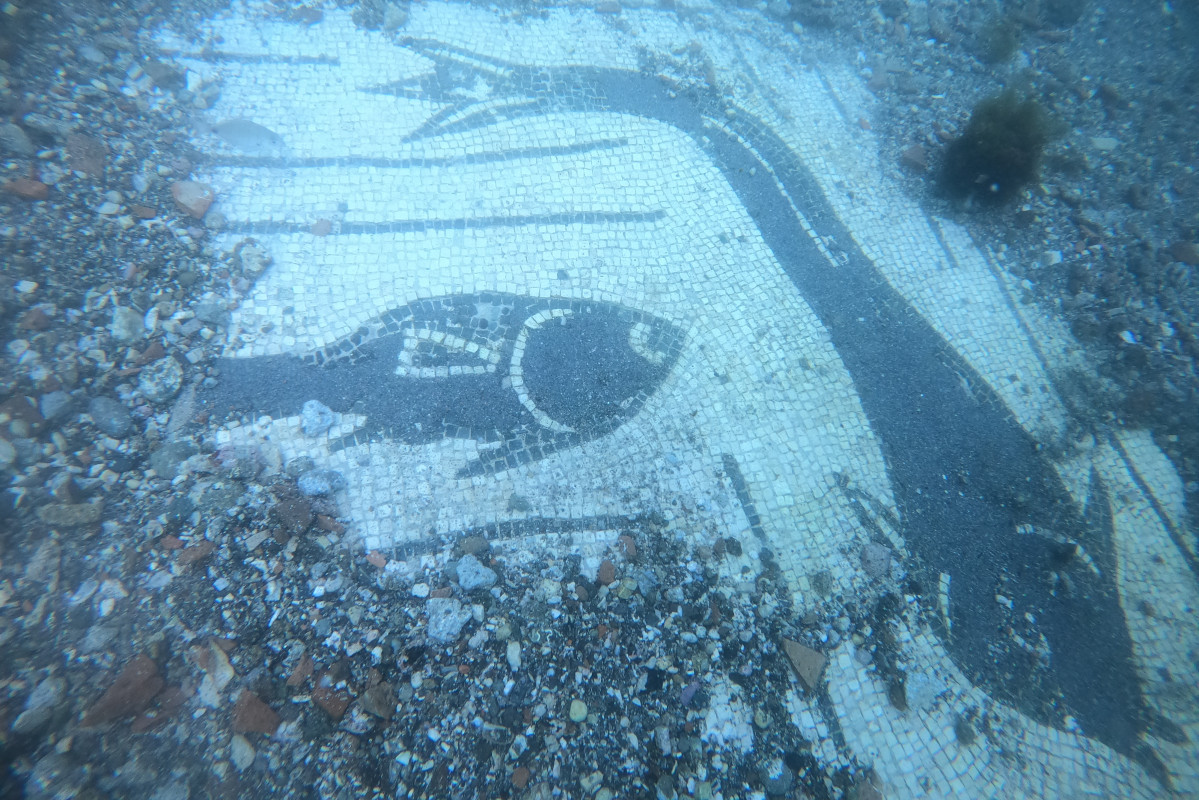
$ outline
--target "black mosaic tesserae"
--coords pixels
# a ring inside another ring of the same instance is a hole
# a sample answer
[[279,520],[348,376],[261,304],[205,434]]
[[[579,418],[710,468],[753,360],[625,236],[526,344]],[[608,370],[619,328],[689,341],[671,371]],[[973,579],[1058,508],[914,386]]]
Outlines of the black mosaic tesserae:
[[1036,179],[1041,154],[1049,138],[1049,116],[1035,100],[1023,98],[1012,89],[978,102],[961,136],[951,142],[947,150],[939,178],[941,189],[952,198],[982,205],[1000,205],[1016,197],[1025,186]]

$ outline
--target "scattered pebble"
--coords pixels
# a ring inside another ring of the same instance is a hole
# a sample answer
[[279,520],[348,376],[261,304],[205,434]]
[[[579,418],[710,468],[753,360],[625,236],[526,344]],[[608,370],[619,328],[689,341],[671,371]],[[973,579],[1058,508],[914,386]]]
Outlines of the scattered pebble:
[[183,368],[175,358],[169,356],[159,359],[142,368],[138,381],[138,388],[147,399],[155,403],[163,403],[175,397],[182,388],[184,377]]
[[63,702],[67,687],[65,680],[59,677],[47,677],[38,684],[26,699],[23,710],[12,724],[12,731],[20,735],[31,735],[40,731],[50,720],[55,711]]
[[23,157],[32,156],[37,150],[23,129],[12,123],[2,123],[0,127],[0,153],[9,153]]
[[102,517],[104,505],[101,500],[85,503],[59,503],[43,505],[37,509],[37,517],[45,524],[54,527],[72,528],[98,523]]
[[124,343],[134,343],[140,341],[146,334],[143,315],[133,309],[126,306],[115,306],[112,311],[109,330],[116,339]]

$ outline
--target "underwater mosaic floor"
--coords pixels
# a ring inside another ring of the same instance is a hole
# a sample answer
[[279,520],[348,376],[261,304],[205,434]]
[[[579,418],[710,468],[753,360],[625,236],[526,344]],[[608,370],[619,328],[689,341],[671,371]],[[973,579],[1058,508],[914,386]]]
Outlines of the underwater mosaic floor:
[[[211,21],[206,42],[163,35],[159,46],[186,65],[195,88],[220,80],[221,94],[196,142],[210,158],[198,172],[217,192],[224,250],[260,246],[273,260],[236,309],[220,388],[204,401],[217,413],[245,412],[221,433],[222,444],[259,440],[345,477],[338,498],[362,547],[388,555],[391,569],[418,573],[446,534],[483,532],[510,559],[569,549],[593,572],[618,536],[649,514],[662,515],[678,536],[706,542],[737,535],[746,547],[720,567],[728,592],[743,591],[767,560],[778,564],[800,614],[832,595],[853,596],[880,579],[905,588],[900,637],[908,709],[899,710],[878,667],[860,663],[849,640],[830,650],[821,690],[792,689],[792,719],[828,764],[871,763],[885,797],[1161,797],[1164,787],[1199,794],[1196,556],[1181,531],[1182,486],[1149,436],[1072,426],[1053,379],[1082,362],[1066,333],[1019,298],[995,253],[946,219],[931,219],[882,178],[870,132],[857,123],[872,101],[852,69],[806,61],[803,39],[758,16],[697,2],[620,10],[566,7],[523,18],[476,6],[434,2],[416,6],[397,37],[356,28],[347,12],[330,12],[309,28],[279,21],[253,3]],[[709,722],[707,742],[745,748],[752,722],[730,701]],[[333,427],[314,437],[301,430],[303,405],[313,399],[334,410]],[[892,549],[891,574],[870,576],[859,556],[870,542]],[[988,734],[968,742],[953,728],[963,715],[987,718]]]

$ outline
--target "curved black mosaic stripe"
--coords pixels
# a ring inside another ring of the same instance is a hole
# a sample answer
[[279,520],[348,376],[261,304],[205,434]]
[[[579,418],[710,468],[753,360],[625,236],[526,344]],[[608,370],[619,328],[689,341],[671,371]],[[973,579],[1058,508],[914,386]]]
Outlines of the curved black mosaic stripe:
[[[1135,759],[1164,784],[1170,783],[1165,767],[1142,739],[1149,719],[1115,582],[1116,568],[1108,494],[1097,480],[1084,518],[1051,464],[993,391],[885,279],[856,245],[804,164],[773,130],[718,98],[699,91],[679,94],[657,78],[629,71],[591,68],[527,68],[467,54],[438,42],[408,39],[405,43],[441,64],[463,54],[474,65],[484,60],[491,68],[492,101],[506,92],[515,100],[508,113],[491,106],[474,117],[453,93],[458,77],[439,83],[423,79],[431,98],[458,104],[453,124],[419,130],[413,138],[483,127],[502,117],[542,113],[541,105],[526,102],[530,94],[553,92],[555,109],[627,113],[664,122],[690,135],[721,170],[786,272],[823,323],[850,374],[871,427],[879,439],[902,520],[901,534],[918,558],[931,604],[938,574],[951,575],[950,630],[941,632],[952,658],[975,683],[1043,724],[1065,729],[1069,714],[1086,734]],[[1098,577],[1077,565],[1053,538],[1017,534],[1017,525],[1033,525],[1081,543],[1102,572]],[[819,236],[837,244],[835,269],[801,226],[792,202]],[[1049,646],[1049,666],[1027,647],[1042,636]],[[1060,590],[1053,576],[1066,573],[1072,591]],[[999,594],[1011,601],[1010,609],[996,601]],[[439,67],[437,77],[458,74]]]

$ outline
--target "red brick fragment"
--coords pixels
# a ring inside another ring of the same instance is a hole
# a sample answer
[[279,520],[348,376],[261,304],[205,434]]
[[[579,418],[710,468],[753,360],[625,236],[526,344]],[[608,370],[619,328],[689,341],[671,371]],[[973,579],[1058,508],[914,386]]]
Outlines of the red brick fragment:
[[36,407],[31,403],[27,397],[21,394],[16,394],[8,400],[0,404],[0,413],[5,414],[11,419],[16,419],[24,421],[36,430],[45,420]]
[[186,548],[178,556],[177,562],[181,568],[185,568],[201,560],[209,555],[214,551],[216,547],[215,543],[209,540],[204,540],[197,544]]
[[301,534],[308,529],[314,518],[314,514],[308,501],[302,498],[293,498],[277,503],[272,510],[274,514],[287,533],[295,535]]
[[348,691],[344,689],[336,689],[331,686],[318,685],[311,694],[313,701],[320,707],[335,721],[340,720],[348,707],[352,699]]
[[296,687],[301,686],[314,671],[314,662],[308,654],[304,653],[295,666],[291,674],[286,681],[286,685],[290,687]]
[[603,585],[609,585],[614,582],[616,573],[615,566],[612,561],[608,559],[604,559],[601,563],[598,570],[598,582]]
[[33,331],[45,331],[51,324],[51,317],[42,309],[36,307],[25,312],[20,318],[18,325],[21,329]]
[[154,341],[136,358],[136,364],[143,365],[155,361],[166,356],[166,352],[161,342]]
[[169,686],[158,696],[154,707],[145,710],[135,718],[130,729],[135,733],[140,733],[151,730],[160,726],[171,719],[193,693],[192,689],[179,686]]
[[634,539],[630,536],[626,534],[619,537],[617,543],[618,547],[623,553],[626,558],[630,560],[635,559],[637,554],[637,548]]
[[520,766],[513,771],[511,778],[513,785],[518,789],[524,789],[530,780],[531,774],[530,770],[526,767]]
[[215,191],[208,185],[193,181],[177,181],[171,187],[172,195],[179,207],[193,217],[202,220],[215,199]]
[[25,199],[37,201],[47,199],[49,191],[48,185],[37,180],[26,178],[17,178],[3,185],[5,190]]
[[85,713],[81,724],[86,727],[99,725],[119,718],[133,715],[145,709],[163,687],[164,682],[154,661],[144,654],[139,654],[126,664],[110,686],[94,705]]
[[318,514],[316,517],[316,523],[317,527],[323,530],[336,533],[344,533],[345,529],[344,525],[332,517],[324,514]]
[[67,136],[66,143],[66,149],[70,165],[73,170],[85,173],[91,177],[102,177],[104,170],[108,153],[107,145],[99,139],[79,133],[72,133]]
[[232,719],[232,726],[234,731],[240,733],[250,732],[271,735],[276,731],[281,722],[279,715],[265,703],[250,691],[243,689],[234,705]]

